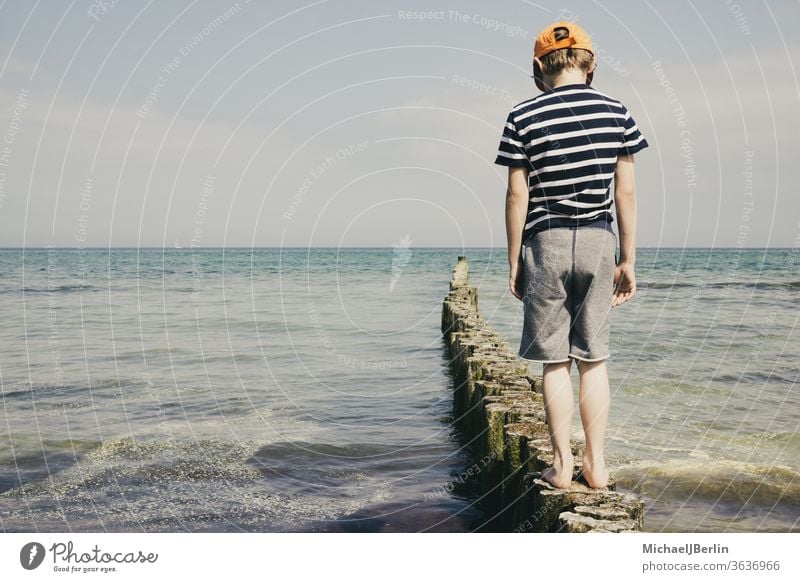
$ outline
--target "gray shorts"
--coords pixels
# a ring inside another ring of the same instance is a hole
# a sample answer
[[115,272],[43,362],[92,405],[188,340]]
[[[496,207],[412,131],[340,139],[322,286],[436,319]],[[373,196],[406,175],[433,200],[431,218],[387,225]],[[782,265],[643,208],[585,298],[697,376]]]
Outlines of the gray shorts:
[[587,361],[601,361],[609,358],[610,317],[616,259],[617,238],[613,231],[599,228],[575,228],[557,227],[534,234],[522,247],[522,259],[524,263],[524,321],[519,356],[526,360],[541,363],[567,362],[571,358]]

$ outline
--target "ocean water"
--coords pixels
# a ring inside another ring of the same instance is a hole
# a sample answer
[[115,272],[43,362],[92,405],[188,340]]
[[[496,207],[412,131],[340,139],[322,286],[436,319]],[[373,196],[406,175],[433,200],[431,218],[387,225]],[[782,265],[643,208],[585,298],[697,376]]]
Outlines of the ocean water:
[[[521,331],[521,304],[506,291],[506,258],[504,249],[405,249],[5,249],[0,256],[0,531],[475,531],[489,519],[459,475],[472,462],[451,421],[451,385],[440,330],[441,305],[457,255],[467,255],[482,314],[517,348]],[[610,371],[612,402],[607,437],[607,460],[620,488],[645,497],[647,531],[800,531],[800,399],[798,395],[800,290],[797,252],[789,249],[639,249],[637,260],[638,292],[633,301],[613,311]],[[583,434],[576,406],[574,435]]]

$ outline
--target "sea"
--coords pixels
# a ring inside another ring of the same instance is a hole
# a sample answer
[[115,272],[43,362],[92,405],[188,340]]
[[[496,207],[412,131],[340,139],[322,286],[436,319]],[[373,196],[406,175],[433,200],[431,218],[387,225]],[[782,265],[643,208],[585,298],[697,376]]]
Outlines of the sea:
[[[0,249],[0,532],[483,532],[493,516],[463,475],[474,461],[452,418],[452,384],[440,328],[441,308],[458,255],[469,258],[471,284],[479,289],[479,311],[515,349],[520,342],[522,306],[508,291],[506,250],[495,248],[415,248],[411,243],[389,248],[128,248],[94,249],[36,248]],[[800,277],[798,249],[643,248],[637,251],[637,294],[612,312],[611,358],[608,363],[612,397],[606,440],[606,459],[620,491],[634,492],[646,501],[645,532],[800,532],[800,331]],[[583,438],[577,404],[577,370],[573,367],[575,394],[574,437]]]

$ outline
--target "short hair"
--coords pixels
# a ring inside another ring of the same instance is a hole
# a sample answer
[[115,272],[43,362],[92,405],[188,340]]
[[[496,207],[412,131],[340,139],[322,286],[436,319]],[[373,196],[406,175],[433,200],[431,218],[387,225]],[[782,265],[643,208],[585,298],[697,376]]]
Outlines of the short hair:
[[[592,52],[584,49],[563,48],[552,51],[540,57],[545,72],[550,75],[556,75],[565,69],[575,67],[587,72],[594,56]],[[569,31],[565,27],[555,28],[554,35],[557,41],[569,35]]]
[[581,49],[566,48],[555,50],[545,55],[540,58],[544,71],[550,75],[558,75],[562,70],[574,67],[587,72],[592,62],[594,56],[589,50]]

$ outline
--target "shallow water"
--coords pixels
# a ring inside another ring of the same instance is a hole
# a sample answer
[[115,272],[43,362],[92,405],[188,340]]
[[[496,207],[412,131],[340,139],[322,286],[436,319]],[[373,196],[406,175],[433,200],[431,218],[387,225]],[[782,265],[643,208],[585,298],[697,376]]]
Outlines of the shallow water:
[[[607,458],[621,490],[632,490],[643,496],[646,503],[645,528],[650,531],[798,531],[800,527],[800,404],[797,387],[800,358],[797,323],[800,288],[797,251],[752,249],[649,249],[637,251],[637,297],[612,312],[611,358],[608,364],[612,395],[607,441]],[[516,347],[520,333],[520,319],[506,305],[503,290],[494,284],[481,291],[483,311]],[[577,370],[573,369],[576,403],[573,433],[583,435],[577,407]],[[493,284],[497,278],[491,260],[471,267],[485,269]]]
[[[393,249],[74,250],[0,250],[0,337],[4,348],[0,357],[0,529],[7,531],[472,531],[487,519],[457,477],[471,462],[450,422],[451,392],[439,326],[442,300],[448,290],[449,274],[458,254],[469,256],[472,283],[480,288],[480,310],[515,347],[520,338],[521,305],[506,292],[506,256],[502,249]],[[644,524],[649,531],[798,531],[800,512],[800,415],[795,387],[800,361],[796,329],[800,282],[790,250],[638,250],[639,292],[635,300],[613,312],[610,372],[613,397],[607,437],[608,460],[621,488],[642,494],[648,506]],[[577,409],[573,431],[582,435]]]

